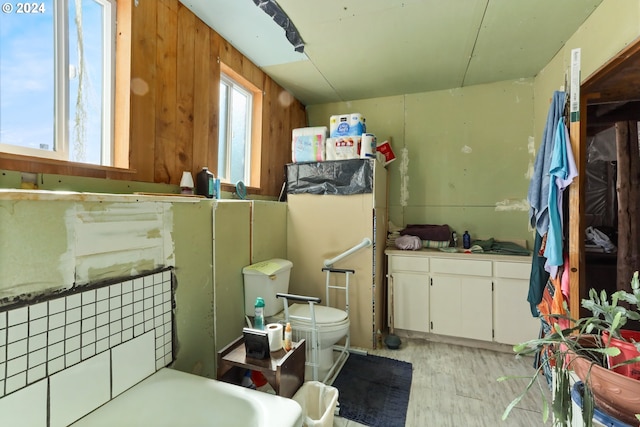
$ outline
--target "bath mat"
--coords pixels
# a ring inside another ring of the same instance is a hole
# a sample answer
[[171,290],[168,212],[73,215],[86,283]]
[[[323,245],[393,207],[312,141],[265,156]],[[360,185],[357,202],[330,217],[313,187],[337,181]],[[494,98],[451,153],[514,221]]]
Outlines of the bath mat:
[[339,390],[339,416],[372,427],[383,427],[404,426],[409,399],[412,376],[412,364],[410,363],[372,355],[361,355],[351,353],[332,385]]

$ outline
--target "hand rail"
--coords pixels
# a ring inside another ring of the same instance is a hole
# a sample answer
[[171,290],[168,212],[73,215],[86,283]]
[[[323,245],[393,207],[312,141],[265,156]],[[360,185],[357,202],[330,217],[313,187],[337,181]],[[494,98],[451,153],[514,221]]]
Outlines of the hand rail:
[[339,255],[331,259],[327,259],[323,262],[325,267],[330,267],[337,262],[357,251],[363,248],[368,247],[372,245],[372,241],[368,238],[364,238],[360,243],[356,245]]

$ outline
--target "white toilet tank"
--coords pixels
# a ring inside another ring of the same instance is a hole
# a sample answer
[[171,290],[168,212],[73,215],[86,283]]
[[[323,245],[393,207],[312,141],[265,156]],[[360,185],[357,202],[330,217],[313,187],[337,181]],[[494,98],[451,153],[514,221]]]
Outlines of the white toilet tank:
[[293,265],[291,261],[283,259],[274,258],[243,267],[245,304],[245,314],[249,316],[253,316],[255,303],[257,297],[261,297],[265,300],[264,317],[273,316],[284,309],[284,301],[276,297],[276,293],[288,293],[290,272]]

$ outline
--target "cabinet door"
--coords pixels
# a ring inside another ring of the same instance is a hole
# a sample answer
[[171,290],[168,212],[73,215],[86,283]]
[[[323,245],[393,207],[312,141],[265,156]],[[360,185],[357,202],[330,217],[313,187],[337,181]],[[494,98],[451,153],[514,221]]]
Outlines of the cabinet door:
[[392,287],[393,309],[393,316],[394,328],[413,331],[429,332],[429,276],[426,274],[399,272],[395,272],[390,275],[390,279]]
[[459,276],[433,276],[431,281],[430,300],[431,332],[439,334],[488,341],[492,341],[492,283],[491,279]]
[[485,278],[473,278],[463,277],[461,280],[461,331],[459,336],[478,340],[491,341],[493,336],[492,299],[492,280]]
[[501,278],[495,279],[494,296],[494,326],[495,332],[494,339],[496,342],[513,345],[533,339],[537,338],[540,330],[540,323],[539,319],[532,316],[527,298],[529,285],[529,281],[525,280]]
[[461,281],[459,277],[437,276],[431,277],[430,296],[430,320],[431,332],[442,335],[459,336],[462,326],[460,314],[461,312]]

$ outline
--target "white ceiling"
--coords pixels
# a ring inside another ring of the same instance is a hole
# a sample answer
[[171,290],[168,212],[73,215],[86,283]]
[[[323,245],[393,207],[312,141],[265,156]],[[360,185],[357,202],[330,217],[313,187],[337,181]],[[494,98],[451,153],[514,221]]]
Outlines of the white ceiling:
[[296,52],[285,36],[284,30],[250,0],[179,0],[305,105],[432,91],[534,76],[549,62],[567,40],[603,0],[280,0],[276,1],[298,29],[305,44],[304,54]]

